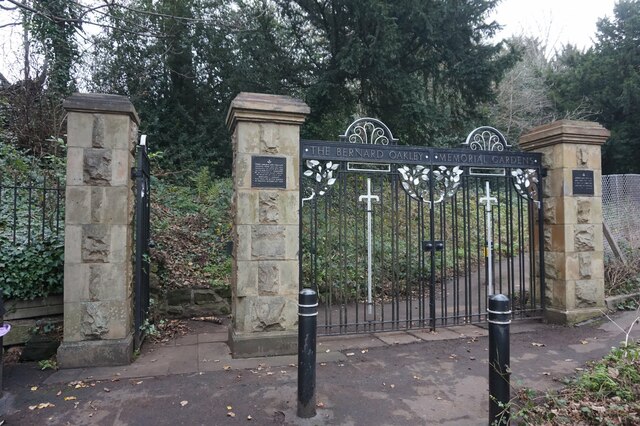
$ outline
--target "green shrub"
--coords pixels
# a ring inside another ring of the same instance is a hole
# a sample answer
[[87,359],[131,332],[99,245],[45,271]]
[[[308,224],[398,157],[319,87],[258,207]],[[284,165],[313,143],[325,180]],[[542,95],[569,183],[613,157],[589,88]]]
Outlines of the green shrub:
[[38,297],[45,297],[49,295],[62,293],[63,287],[64,253],[64,241],[62,237],[53,236],[33,243],[29,245],[15,245],[4,242],[0,243],[0,287],[5,298],[12,298],[22,300],[32,300]]

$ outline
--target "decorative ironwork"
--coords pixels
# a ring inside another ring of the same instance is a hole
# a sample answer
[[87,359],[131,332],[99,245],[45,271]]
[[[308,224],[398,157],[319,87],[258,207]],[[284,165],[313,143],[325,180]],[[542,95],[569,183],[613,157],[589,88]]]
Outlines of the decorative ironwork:
[[425,203],[431,205],[429,190],[429,174],[433,174],[434,184],[434,196],[433,203],[436,204],[440,203],[444,200],[454,196],[462,181],[461,176],[464,170],[457,166],[450,169],[445,166],[439,166],[433,170],[420,165],[413,168],[405,166],[398,169],[402,179],[402,185],[404,189],[412,198],[421,200]]
[[406,165],[397,169],[402,178],[402,186],[409,196],[415,199],[422,200],[429,198],[429,187],[428,185],[430,169],[421,165],[411,168]]
[[475,129],[469,134],[466,140],[462,145],[469,147],[472,150],[495,151],[504,151],[508,148],[511,148],[506,139],[497,129],[487,126],[483,126]]
[[307,160],[305,164],[307,169],[303,173],[304,176],[312,179],[314,183],[313,186],[307,187],[305,188],[306,196],[302,198],[302,202],[309,201],[313,199],[316,195],[323,196],[337,180],[334,176],[334,172],[339,168],[340,164],[329,161],[324,164],[317,160]]
[[445,166],[440,166],[432,171],[435,178],[436,183],[440,183],[438,190],[438,197],[434,197],[434,203],[439,203],[446,199],[453,197],[457,191],[462,182],[461,177],[463,173],[463,169],[458,166],[456,166],[450,169]]
[[396,145],[398,139],[394,138],[390,130],[382,121],[372,118],[365,117],[354,121],[347,129],[343,135],[340,135],[340,141],[344,142],[364,144],[381,145]]
[[513,151],[500,132],[490,127],[480,127],[470,134],[464,147],[446,148],[398,145],[385,125],[374,119],[364,118],[353,122],[339,141],[303,140],[300,146],[300,186],[303,203],[300,209],[300,286],[316,289],[319,295],[318,334],[343,334],[406,330],[486,321],[486,295],[493,293],[507,294],[512,300],[513,317],[529,318],[543,312],[545,297],[544,244],[541,154]]
[[533,169],[522,169],[518,168],[511,171],[511,174],[513,178],[513,184],[519,195],[532,200],[540,207],[539,194],[538,189],[539,179],[537,170]]

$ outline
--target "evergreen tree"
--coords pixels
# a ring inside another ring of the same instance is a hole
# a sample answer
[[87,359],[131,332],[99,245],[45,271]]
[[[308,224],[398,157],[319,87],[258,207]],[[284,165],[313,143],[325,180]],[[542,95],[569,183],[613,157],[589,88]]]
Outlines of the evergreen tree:
[[611,131],[611,137],[604,147],[603,158],[603,172],[607,174],[616,173],[640,173],[640,135],[638,128],[640,117],[640,0],[623,0],[615,5],[613,18],[604,18],[598,22],[595,46],[584,53],[571,49],[565,50],[558,62],[556,71],[550,78],[554,100],[561,111],[573,111],[583,103],[594,112],[593,118]]
[[475,107],[494,98],[494,86],[518,56],[513,52],[501,53],[501,44],[492,44],[487,41],[498,28],[498,23],[486,23],[487,15],[497,2],[490,0],[423,1],[419,0],[388,1],[384,0],[365,0],[356,2],[348,0],[278,0],[282,13],[296,33],[300,51],[307,53],[313,66],[308,72],[315,78],[304,94],[313,112],[305,129],[304,136],[325,139],[337,135],[355,114],[376,116],[386,122],[406,144],[430,144],[457,143],[477,115]]

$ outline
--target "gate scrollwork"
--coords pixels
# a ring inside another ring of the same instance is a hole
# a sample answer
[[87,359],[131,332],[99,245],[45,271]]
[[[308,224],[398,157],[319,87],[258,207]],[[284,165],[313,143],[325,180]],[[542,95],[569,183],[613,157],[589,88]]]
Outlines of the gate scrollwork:
[[366,117],[356,120],[350,124],[344,134],[339,136],[340,140],[344,142],[366,144],[396,145],[398,139],[394,138],[388,127],[381,121],[377,119]]
[[501,132],[494,128],[489,126],[483,126],[475,129],[469,134],[466,140],[462,145],[466,146],[472,150],[491,151],[504,151],[511,146]]

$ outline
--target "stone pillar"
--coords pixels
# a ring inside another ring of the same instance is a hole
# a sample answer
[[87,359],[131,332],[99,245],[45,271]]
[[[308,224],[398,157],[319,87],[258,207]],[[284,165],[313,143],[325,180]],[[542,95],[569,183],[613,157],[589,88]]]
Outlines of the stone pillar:
[[543,183],[544,206],[544,248],[546,305],[545,318],[552,323],[572,324],[600,315],[604,305],[603,222],[602,208],[601,163],[601,148],[610,132],[597,123],[563,120],[536,128],[520,138],[520,146],[523,150],[543,153],[543,165],[548,171]]
[[310,109],[304,102],[289,97],[241,92],[232,102],[227,118],[227,125],[232,133],[234,194],[232,203],[233,231],[232,306],[233,320],[229,332],[229,341],[234,357],[266,356],[297,353],[297,299],[299,285],[299,129]]
[[67,368],[129,364],[133,358],[133,306],[132,229],[134,206],[133,181],[131,177],[139,120],[133,105],[126,97],[100,94],[75,94],[63,103],[67,113],[67,128],[68,148],[66,186],[64,290],[64,337],[57,356],[60,367]]

